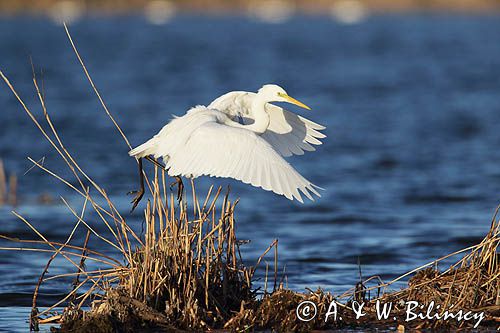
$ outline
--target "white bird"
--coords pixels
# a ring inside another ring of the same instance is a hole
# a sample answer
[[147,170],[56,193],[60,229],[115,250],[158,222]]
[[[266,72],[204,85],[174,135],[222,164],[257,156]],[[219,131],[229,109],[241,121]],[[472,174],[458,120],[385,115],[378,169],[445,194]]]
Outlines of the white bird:
[[[141,158],[152,156],[163,159],[169,176],[199,177],[204,175],[215,177],[230,177],[289,198],[303,202],[300,192],[308,198],[314,200],[311,194],[320,195],[316,189],[321,189],[300,175],[282,156],[301,155],[306,151],[315,151],[314,145],[320,145],[325,135],[320,132],[324,127],[284,109],[268,103],[275,102],[288,102],[309,110],[308,106],[289,96],[284,89],[276,85],[269,84],[263,86],[257,93],[234,91],[221,96],[212,102],[208,107],[196,106],[181,117],[175,117],[148,141],[130,151],[129,155],[138,158],[142,176]],[[144,191],[141,177],[141,188],[133,202],[135,207],[142,197]]]

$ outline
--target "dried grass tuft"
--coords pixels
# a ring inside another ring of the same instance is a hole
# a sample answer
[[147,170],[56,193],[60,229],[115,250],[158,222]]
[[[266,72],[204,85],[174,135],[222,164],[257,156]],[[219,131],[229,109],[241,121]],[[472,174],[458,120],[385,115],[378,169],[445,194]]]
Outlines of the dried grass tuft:
[[[500,205],[494,214],[489,232],[479,244],[452,254],[452,256],[466,251],[466,255],[445,271],[441,272],[435,268],[438,262],[444,259],[443,257],[427,267],[420,270],[409,280],[408,287],[401,291],[382,296],[383,301],[399,302],[401,300],[411,300],[427,305],[433,302],[442,308],[438,313],[443,313],[446,309],[455,312],[460,310],[485,313],[487,321],[494,326],[500,321],[500,221],[497,216]],[[420,326],[427,328],[439,328],[444,326],[461,327],[467,327],[466,322],[458,323],[454,321],[432,320],[424,322],[418,322]]]

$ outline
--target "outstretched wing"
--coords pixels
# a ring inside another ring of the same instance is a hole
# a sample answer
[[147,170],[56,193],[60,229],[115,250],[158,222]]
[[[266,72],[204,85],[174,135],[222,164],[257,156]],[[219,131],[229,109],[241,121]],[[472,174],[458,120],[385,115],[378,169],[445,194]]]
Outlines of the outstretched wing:
[[314,185],[303,177],[286,161],[263,138],[248,130],[229,126],[222,123],[226,116],[219,112],[198,107],[194,111],[174,120],[164,127],[161,132],[147,143],[131,151],[130,154],[138,157],[143,156],[143,152],[155,155],[155,157],[163,157],[170,175],[192,176],[196,177],[204,175],[216,177],[230,177],[252,185],[284,196],[291,200],[296,199],[303,203],[300,192],[313,201],[311,193],[320,196]]
[[[275,105],[267,103],[266,108],[270,116],[270,123],[268,129],[261,136],[274,147],[279,154],[286,157],[293,155],[302,155],[306,151],[315,151],[314,145],[319,145],[323,143],[319,140],[327,137],[319,131],[326,129],[325,127]],[[255,120],[251,110],[252,101],[256,94],[255,93],[240,91],[234,91],[221,96],[212,102],[208,107],[226,113],[232,120],[247,124],[251,123]]]

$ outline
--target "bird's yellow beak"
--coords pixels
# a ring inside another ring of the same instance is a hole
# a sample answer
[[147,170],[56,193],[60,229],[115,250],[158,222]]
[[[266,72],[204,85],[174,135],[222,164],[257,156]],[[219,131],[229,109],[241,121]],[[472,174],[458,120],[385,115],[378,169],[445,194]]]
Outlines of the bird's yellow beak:
[[311,108],[303,103],[288,95],[287,94],[279,93],[279,96],[283,98],[288,102],[292,104],[294,104],[302,108],[309,110],[311,110]]

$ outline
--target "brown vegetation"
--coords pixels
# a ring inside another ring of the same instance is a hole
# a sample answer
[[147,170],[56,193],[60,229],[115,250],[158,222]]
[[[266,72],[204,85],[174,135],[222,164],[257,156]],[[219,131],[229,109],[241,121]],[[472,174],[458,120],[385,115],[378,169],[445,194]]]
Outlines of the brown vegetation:
[[[499,10],[500,4],[495,0],[396,0],[359,0],[361,4],[369,10],[374,12],[397,11],[433,10],[444,11],[484,11]],[[235,1],[219,0],[170,0],[176,7],[182,11],[223,12],[239,12],[247,10],[250,6],[254,6],[267,0],[239,0]],[[143,10],[151,0],[125,0],[121,1],[109,0],[100,1],[86,0],[73,0],[76,5],[91,12],[123,13]],[[42,13],[54,7],[60,0],[44,0],[40,1],[22,0],[5,0],[0,3],[0,13],[18,13],[23,12]],[[334,4],[343,0],[320,0],[316,1],[300,0],[285,0],[284,2],[302,12],[317,13],[323,13]]]
[[17,194],[17,177],[15,173],[10,174],[7,179],[6,173],[4,168],[4,164],[2,159],[0,159],[0,206],[7,204],[12,206],[16,206],[18,201]]

